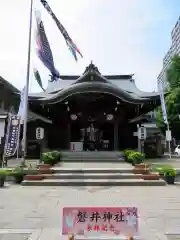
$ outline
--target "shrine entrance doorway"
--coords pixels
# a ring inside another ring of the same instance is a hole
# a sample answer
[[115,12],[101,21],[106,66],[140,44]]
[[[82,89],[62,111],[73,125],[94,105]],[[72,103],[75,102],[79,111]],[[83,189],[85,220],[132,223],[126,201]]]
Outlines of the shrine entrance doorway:
[[85,151],[110,151],[114,150],[114,124],[110,122],[94,121],[88,121],[84,122],[78,121],[74,121],[76,122],[71,122],[71,142],[81,142],[82,144],[82,150]]

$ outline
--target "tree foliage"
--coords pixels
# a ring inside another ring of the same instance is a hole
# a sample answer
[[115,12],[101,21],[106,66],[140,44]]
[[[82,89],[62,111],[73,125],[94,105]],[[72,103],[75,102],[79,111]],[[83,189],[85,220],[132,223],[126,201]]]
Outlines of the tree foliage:
[[[168,118],[169,125],[172,132],[172,136],[180,140],[180,91],[180,56],[175,55],[172,59],[171,64],[167,71],[167,75],[168,89],[167,95],[165,96],[165,100]],[[160,106],[157,111],[156,120],[158,127],[164,132],[166,128],[166,126],[163,121],[162,116],[162,111]]]
[[180,87],[180,56],[178,55],[174,55],[174,56],[171,60],[171,64],[167,71],[166,75],[167,79],[167,80],[169,84],[170,89],[175,89],[176,87]]

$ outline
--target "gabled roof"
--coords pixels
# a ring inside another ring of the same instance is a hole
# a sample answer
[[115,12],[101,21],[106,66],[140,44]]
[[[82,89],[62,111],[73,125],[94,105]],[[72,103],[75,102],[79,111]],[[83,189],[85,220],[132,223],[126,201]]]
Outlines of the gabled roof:
[[2,85],[8,89],[12,92],[16,93],[14,92],[20,92],[18,89],[9,82],[2,77],[0,75],[0,85]]
[[[91,92],[102,92],[113,95],[125,101],[133,103],[141,103],[146,101],[159,99],[159,92],[144,92],[138,89],[133,78],[133,74],[123,75],[102,75],[99,71],[97,67],[92,63],[88,66],[87,66],[84,72],[81,76],[73,75],[75,76],[66,76],[68,75],[61,76],[61,79],[56,82],[49,82],[46,92],[34,93],[29,93],[29,97],[30,101],[37,100],[48,102],[48,101],[53,102],[57,100],[62,101],[67,97],[78,93]],[[0,76],[0,83],[4,85],[11,91],[15,93],[20,93],[20,91],[15,87],[7,81]]]
[[97,67],[92,63],[84,70],[86,71],[80,76],[61,76],[61,80],[54,82],[49,83],[47,91],[37,94],[30,94],[29,97],[33,100],[38,100],[48,102],[64,101],[68,97],[72,95],[80,93],[93,92],[102,92],[113,95],[125,101],[132,103],[140,103],[155,99],[159,99],[159,93],[151,93],[140,91],[137,87],[133,78],[133,74],[125,75],[115,75],[103,76],[99,71]]

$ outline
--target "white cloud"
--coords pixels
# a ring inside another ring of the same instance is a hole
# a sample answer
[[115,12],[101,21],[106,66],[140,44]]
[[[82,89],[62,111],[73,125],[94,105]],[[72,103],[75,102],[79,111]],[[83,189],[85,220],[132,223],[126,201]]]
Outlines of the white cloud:
[[[152,27],[168,17],[167,11],[159,11],[159,8],[154,7],[154,1],[132,0],[121,1],[119,0],[55,0],[48,1],[52,8],[82,52],[85,57],[76,63],[67,48],[62,36],[51,18],[37,0],[35,7],[42,9],[42,16],[46,30],[54,55],[56,65],[60,72],[64,74],[81,74],[92,59],[103,74],[118,74],[135,73],[136,82],[139,88],[148,91],[152,91],[156,86],[156,78],[161,68],[162,62],[162,56],[154,56],[153,52],[159,47],[153,46],[148,42],[148,29],[154,29]],[[28,1],[20,0],[2,0],[0,11],[0,20],[1,24],[0,31],[0,74],[20,89],[25,85],[26,74],[28,33],[29,4]],[[33,51],[32,57],[32,61],[40,70],[46,86],[49,73],[35,56]],[[31,73],[31,79],[30,90],[35,92],[40,91]],[[152,30],[152,38],[156,34]],[[34,40],[32,44],[32,49],[34,49]]]

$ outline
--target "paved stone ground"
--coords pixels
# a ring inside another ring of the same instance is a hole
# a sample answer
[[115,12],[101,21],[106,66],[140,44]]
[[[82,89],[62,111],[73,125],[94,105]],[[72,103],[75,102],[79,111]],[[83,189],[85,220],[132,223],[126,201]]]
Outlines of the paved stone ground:
[[72,168],[131,168],[133,167],[129,164],[123,161],[122,162],[116,163],[106,163],[108,162],[103,163],[99,162],[95,163],[85,162],[79,163],[81,162],[77,163],[75,162],[73,163],[65,163],[65,161],[62,165],[62,167],[67,168],[71,167]]
[[2,233],[4,234],[0,234],[0,240],[28,240],[30,238],[31,234],[19,233],[10,233],[6,234],[8,233]]
[[[180,233],[180,202],[179,198],[180,194],[180,189],[176,186],[152,187],[114,187],[110,188],[104,187],[86,187],[82,188],[60,187],[26,187],[15,185],[11,185],[4,188],[0,189],[0,240],[26,240],[32,233],[31,240],[58,240],[60,239],[62,220],[61,222],[62,208],[65,206],[135,206],[139,208],[140,222],[140,235],[145,239],[151,240],[160,239],[167,239],[164,234],[167,232],[172,234],[176,234]],[[169,236],[170,240],[177,239]]]
[[[165,156],[164,158],[152,159],[147,159],[146,161],[150,163],[159,164],[169,164],[176,168],[180,168],[180,156],[172,156],[172,158],[170,159]],[[92,167],[93,163],[79,163],[73,162],[75,163],[64,163],[64,167],[70,167],[68,166],[74,167],[78,167],[84,165],[84,167],[88,167],[88,166]],[[8,161],[8,166],[10,167],[14,167],[21,164],[21,159],[11,159],[9,160]],[[112,167],[120,165],[118,164],[120,163],[103,163],[104,167],[109,167],[109,164],[110,164]],[[98,164],[100,165],[96,165],[99,163],[95,163],[95,165],[99,166],[101,166],[101,163]],[[127,164],[125,163],[124,163],[126,168]],[[123,163],[122,161],[121,164]]]
[[158,164],[166,164],[170,165],[175,168],[180,168],[180,156],[178,157],[172,157],[171,159],[167,158],[163,157],[165,158],[151,159],[147,159],[146,161],[147,163]]
[[[129,168],[133,167],[129,164],[123,161],[118,162],[120,163],[113,162],[113,163],[104,162],[106,163],[99,162],[95,163],[87,162],[88,163],[84,162],[65,162],[62,164],[61,165],[62,167],[67,168],[99,168]],[[14,167],[20,165],[21,161],[20,159],[11,159],[9,160],[8,161],[8,167]],[[30,159],[29,161],[31,161]]]
[[180,235],[174,234],[175,235],[170,234],[172,235],[167,235],[168,240],[179,240],[180,239]]
[[[174,240],[180,238],[180,186],[144,187],[71,187],[25,187],[17,185],[8,185],[4,188],[0,189],[0,240],[25,240],[29,239],[34,240],[52,240],[67,239],[61,236],[62,214],[62,208],[66,206],[133,206],[138,207],[140,218],[140,234],[143,239],[152,240]],[[125,163],[70,163],[72,164],[67,163],[62,166],[67,167],[86,168],[99,167],[109,168],[114,167],[131,167]],[[168,238],[163,234],[169,233]],[[177,159],[172,161],[177,163]],[[163,160],[163,162],[167,162],[167,160]]]

